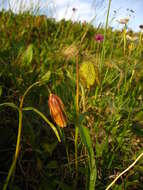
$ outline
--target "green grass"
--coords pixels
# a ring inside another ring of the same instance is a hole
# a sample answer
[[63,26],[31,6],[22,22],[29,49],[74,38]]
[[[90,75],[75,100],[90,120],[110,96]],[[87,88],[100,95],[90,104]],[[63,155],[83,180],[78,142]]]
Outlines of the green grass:
[[[82,189],[91,190],[95,189],[104,190],[116,177],[120,173],[128,167],[143,151],[143,87],[142,83],[143,79],[143,48],[141,45],[142,35],[138,33],[140,39],[139,43],[134,43],[126,40],[125,31],[112,30],[108,25],[108,19],[106,24],[106,28],[95,28],[89,23],[85,24],[62,20],[57,22],[53,19],[48,19],[42,16],[35,16],[27,12],[16,15],[11,12],[2,11],[0,14],[0,189],[16,189],[20,190],[24,189],[49,190],[57,189],[64,190]],[[142,179],[143,167],[142,157],[140,160],[125,174],[115,183],[112,189],[117,190],[123,189],[128,190],[134,190],[143,189]],[[62,129],[56,126],[50,115],[48,104],[48,100],[50,92],[54,93],[60,97],[65,105],[68,121],[67,127]],[[94,35],[98,33],[103,34],[105,38],[104,43],[99,43],[94,40]],[[88,69],[81,74],[80,71],[84,63],[88,63]],[[92,82],[90,80],[91,71],[93,75]]]

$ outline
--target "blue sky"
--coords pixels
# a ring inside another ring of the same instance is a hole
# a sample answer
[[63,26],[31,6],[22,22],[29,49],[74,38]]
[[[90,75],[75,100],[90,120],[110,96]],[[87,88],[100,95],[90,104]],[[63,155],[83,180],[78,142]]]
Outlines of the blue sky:
[[[41,12],[42,14],[46,14],[49,16],[54,17],[58,20],[63,19],[61,18],[71,19],[74,21],[80,20],[83,21],[85,20],[89,22],[92,20],[93,24],[98,25],[99,23],[103,23],[105,22],[107,10],[108,0],[7,0],[0,0],[0,7],[4,6],[7,10],[9,6],[7,1],[11,2],[10,3],[11,8],[16,12],[18,12],[20,8],[21,9],[28,9],[31,7],[36,6],[40,1],[39,5],[41,8]],[[116,21],[122,18],[130,17],[129,23],[128,24],[129,28],[131,28],[136,31],[139,29],[138,26],[143,23],[143,0],[112,0],[110,13],[110,17],[109,21],[110,25],[117,28],[121,28],[122,26]],[[76,8],[77,10],[74,14],[71,8]],[[133,13],[128,10],[132,10],[136,13]],[[3,4],[3,6],[1,2],[5,2]],[[94,22],[92,19],[94,18]],[[115,13],[116,10],[116,15]]]

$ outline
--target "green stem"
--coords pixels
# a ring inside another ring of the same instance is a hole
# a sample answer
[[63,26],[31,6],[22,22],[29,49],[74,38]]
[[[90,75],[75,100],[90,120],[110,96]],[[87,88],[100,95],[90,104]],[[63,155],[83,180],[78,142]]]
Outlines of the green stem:
[[109,0],[107,12],[106,21],[104,33],[104,38],[102,51],[101,58],[100,72],[101,75],[102,70],[102,66],[104,61],[105,55],[105,47],[106,37],[108,25],[109,15],[110,11],[111,3],[112,0]]
[[112,0],[109,0],[108,4],[108,8],[107,12],[106,21],[104,33],[104,37],[103,46],[101,54],[100,69],[99,67],[100,75],[100,82],[101,86],[100,90],[102,93],[102,84],[103,86],[102,77],[102,69],[105,58],[105,49],[106,43],[105,45],[106,41],[106,37],[108,25],[109,15],[110,11],[111,3]]
[[85,101],[85,91],[83,86],[81,85],[80,84],[82,96],[82,102],[83,112],[87,111],[86,110]]
[[124,42],[124,56],[126,52],[126,26],[125,24],[123,36]]
[[[78,141],[79,125],[79,67],[78,60],[78,56],[77,54],[76,61],[76,119],[75,134],[75,162],[76,176],[76,180],[75,180],[77,184],[78,176]],[[76,187],[76,184],[75,185]]]
[[24,99],[28,92],[35,86],[41,83],[39,82],[41,81],[38,81],[29,86],[23,95],[20,102],[20,108],[24,107],[23,106]]
[[20,102],[19,111],[19,118],[18,133],[17,138],[16,149],[14,158],[9,170],[8,175],[5,181],[5,183],[3,187],[3,190],[6,190],[11,177],[15,169],[16,163],[18,158],[20,147],[21,134],[22,128],[22,111],[24,100],[24,99],[26,95],[31,89],[33,87],[40,83],[39,81],[37,82],[36,82],[27,88],[27,89],[23,95]]
[[139,37],[139,44],[137,49],[141,54],[142,41],[142,32],[141,30]]
[[15,154],[14,159],[9,170],[8,175],[5,181],[5,183],[3,187],[3,190],[6,190],[10,179],[12,175],[15,168],[18,157],[19,152],[20,148],[20,140],[21,136],[22,124],[22,110],[19,110],[19,121],[18,132],[17,141]]

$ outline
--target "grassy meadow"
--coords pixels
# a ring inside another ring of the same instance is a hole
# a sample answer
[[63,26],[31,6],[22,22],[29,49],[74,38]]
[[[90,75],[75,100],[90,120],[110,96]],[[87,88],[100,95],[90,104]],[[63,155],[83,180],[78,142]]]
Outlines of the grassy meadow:
[[[128,30],[125,23],[122,30],[113,30],[108,25],[108,13],[105,27],[94,27],[89,23],[74,22],[64,20],[56,21],[43,15],[39,16],[33,15],[29,12],[15,14],[10,11],[0,11],[0,189],[5,190],[100,190],[110,189],[115,190],[139,190],[143,189],[143,76],[143,39],[141,30],[137,33]],[[58,103],[57,107],[52,108],[52,102],[49,98],[51,94],[57,95],[52,98]],[[109,186],[114,179],[127,168],[128,170],[113,183],[111,189]],[[133,162],[134,167],[128,168]],[[135,159],[139,156],[138,160]]]

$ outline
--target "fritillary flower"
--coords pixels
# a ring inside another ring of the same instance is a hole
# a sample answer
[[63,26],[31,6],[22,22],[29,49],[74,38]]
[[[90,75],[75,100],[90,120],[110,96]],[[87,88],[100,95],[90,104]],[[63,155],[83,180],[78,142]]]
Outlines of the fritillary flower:
[[50,94],[49,100],[48,101],[50,112],[51,115],[56,124],[60,127],[63,128],[67,126],[67,121],[65,111],[64,105],[62,101],[58,96],[54,94]]

